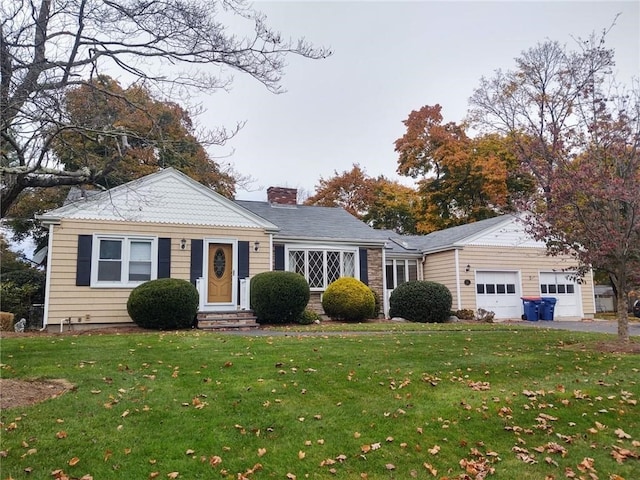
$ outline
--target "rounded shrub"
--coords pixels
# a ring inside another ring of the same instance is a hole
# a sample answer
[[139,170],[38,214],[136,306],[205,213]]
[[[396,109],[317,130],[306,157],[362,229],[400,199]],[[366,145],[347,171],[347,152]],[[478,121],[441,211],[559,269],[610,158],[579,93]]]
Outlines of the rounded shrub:
[[452,295],[447,287],[439,283],[427,281],[411,281],[402,284],[392,291],[389,301],[390,310],[388,314],[392,317],[400,317],[410,321],[425,323],[441,323],[446,321],[449,316],[452,303]]
[[283,271],[261,272],[253,277],[250,284],[250,303],[259,323],[286,323],[297,322],[309,302],[310,292],[308,283],[304,277],[298,273]]
[[373,317],[375,309],[375,298],[371,289],[361,281],[351,277],[343,277],[336,280],[329,285],[323,295],[322,301],[322,305],[325,312],[330,318],[338,320],[355,321],[361,321]]
[[142,328],[163,330],[172,329],[187,328],[191,326],[198,311],[199,297],[197,290],[191,283],[185,280],[168,278],[163,278],[146,282],[133,289],[127,303],[127,311],[134,322]]
[[308,325],[321,322],[321,317],[318,313],[314,311],[309,309],[305,309],[300,316],[297,322],[302,325]]

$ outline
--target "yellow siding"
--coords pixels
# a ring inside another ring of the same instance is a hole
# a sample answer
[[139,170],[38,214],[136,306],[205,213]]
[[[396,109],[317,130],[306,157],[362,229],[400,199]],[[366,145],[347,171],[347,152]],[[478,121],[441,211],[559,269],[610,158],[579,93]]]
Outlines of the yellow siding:
[[[160,238],[171,238],[171,277],[189,280],[190,270],[190,239],[214,238],[233,239],[250,242],[250,276],[269,269],[269,235],[260,229],[220,228],[215,229],[195,226],[139,223],[105,222],[73,221],[63,220],[61,224],[54,227],[53,244],[49,254],[50,270],[50,289],[48,315],[48,324],[59,324],[62,319],[71,317],[73,323],[94,324],[131,322],[126,310],[126,304],[131,288],[102,288],[80,287],[75,285],[78,235],[84,234],[89,235],[97,233],[110,234],[138,234],[156,236]],[[187,239],[187,248],[181,251],[180,242],[182,238]],[[259,252],[253,252],[254,241],[260,241]]]
[[455,264],[455,255],[453,250],[444,252],[428,255],[424,263],[423,276],[424,280],[437,282],[446,286],[450,291],[453,297],[453,302],[452,309],[457,309],[456,302],[458,291],[456,283]]
[[[441,283],[449,288],[453,297],[453,310],[457,309],[457,300],[458,288],[455,269],[459,270],[459,285],[462,308],[476,309],[475,272],[479,270],[492,270],[519,271],[521,283],[521,292],[523,296],[540,296],[539,283],[539,273],[547,271],[571,270],[576,265],[574,260],[567,256],[555,257],[547,256],[544,250],[533,248],[510,248],[469,246],[458,250],[458,265],[455,264],[455,250],[428,255],[424,267],[424,279]],[[592,277],[587,275],[580,286],[584,317],[593,318],[595,311]],[[467,265],[470,265],[470,272],[465,271]],[[463,284],[466,279],[470,281],[469,285]]]

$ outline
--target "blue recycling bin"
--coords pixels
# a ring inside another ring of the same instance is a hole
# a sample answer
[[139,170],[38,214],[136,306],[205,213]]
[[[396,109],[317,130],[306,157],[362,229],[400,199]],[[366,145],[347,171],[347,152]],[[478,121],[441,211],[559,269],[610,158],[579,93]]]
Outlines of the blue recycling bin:
[[547,321],[554,321],[554,312],[557,301],[556,297],[542,297],[542,301],[540,311],[540,319]]
[[538,321],[540,318],[540,314],[542,303],[542,297],[521,297],[523,304],[524,313],[522,316],[522,320],[534,321]]

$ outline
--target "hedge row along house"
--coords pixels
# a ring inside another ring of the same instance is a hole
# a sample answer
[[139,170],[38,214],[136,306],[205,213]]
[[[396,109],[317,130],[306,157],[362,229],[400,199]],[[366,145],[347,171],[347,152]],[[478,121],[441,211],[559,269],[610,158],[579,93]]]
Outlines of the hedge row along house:
[[49,230],[44,326],[72,325],[78,329],[131,323],[125,306],[130,292],[139,284],[152,279],[170,277],[190,280],[200,293],[199,318],[212,326],[225,325],[240,312],[250,313],[249,297],[250,277],[267,270],[287,270],[304,274],[311,288],[310,308],[322,313],[321,294],[332,281],[344,275],[358,278],[379,294],[387,314],[389,294],[403,281],[427,279],[445,284],[453,293],[453,310],[483,308],[494,311],[497,319],[521,318],[523,295],[547,295],[559,297],[555,317],[580,319],[594,315],[593,284],[591,277],[578,282],[570,275],[572,258],[546,257],[544,246],[527,237],[517,217],[499,217],[422,236],[400,236],[388,231],[375,230],[340,208],[297,205],[295,189],[272,187],[267,190],[268,201],[234,201],[221,196],[174,169],[168,168],[104,192],[85,194],[39,217]]

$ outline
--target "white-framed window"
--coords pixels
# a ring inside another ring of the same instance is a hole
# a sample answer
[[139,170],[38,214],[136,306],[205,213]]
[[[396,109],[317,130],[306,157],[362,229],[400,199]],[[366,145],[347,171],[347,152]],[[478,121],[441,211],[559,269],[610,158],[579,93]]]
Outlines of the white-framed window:
[[410,281],[414,281],[418,279],[418,260],[410,259],[391,259],[386,261],[385,270],[386,268],[386,284],[387,290],[392,290],[403,283]]
[[331,283],[341,277],[356,277],[356,267],[357,249],[339,249],[312,247],[289,247],[288,250],[286,270],[302,274],[307,280],[311,289],[316,290],[324,290]]
[[95,235],[93,243],[91,277],[91,287],[132,287],[153,279],[157,278],[157,238],[153,237],[106,235]]

